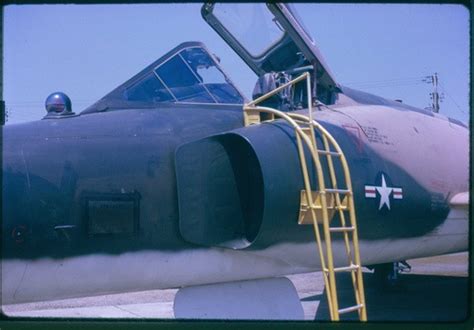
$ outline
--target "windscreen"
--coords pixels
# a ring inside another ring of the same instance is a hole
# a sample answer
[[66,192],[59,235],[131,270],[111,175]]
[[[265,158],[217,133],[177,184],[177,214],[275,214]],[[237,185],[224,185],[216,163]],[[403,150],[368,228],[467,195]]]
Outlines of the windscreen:
[[240,104],[244,102],[243,98],[233,85],[228,81],[211,56],[202,47],[188,47],[181,50],[162,63],[146,76],[125,91],[125,98],[129,101],[156,102],[174,102],[207,103]]

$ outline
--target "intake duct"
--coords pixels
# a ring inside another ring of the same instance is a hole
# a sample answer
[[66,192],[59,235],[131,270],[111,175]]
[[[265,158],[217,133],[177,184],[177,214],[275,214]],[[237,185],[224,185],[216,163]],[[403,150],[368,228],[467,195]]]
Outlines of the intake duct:
[[182,237],[189,242],[206,246],[215,246],[238,249],[267,246],[282,239],[286,241],[291,240],[311,239],[313,234],[302,226],[295,226],[298,215],[300,190],[304,188],[295,139],[294,131],[284,123],[278,121],[238,129],[181,145],[176,152],[176,166],[179,212],[179,226]]

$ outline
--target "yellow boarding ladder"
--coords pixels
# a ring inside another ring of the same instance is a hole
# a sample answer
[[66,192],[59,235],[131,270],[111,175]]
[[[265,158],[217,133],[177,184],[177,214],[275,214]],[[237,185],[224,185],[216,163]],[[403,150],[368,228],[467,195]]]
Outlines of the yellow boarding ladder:
[[[299,224],[313,224],[325,285],[331,320],[338,321],[341,314],[357,311],[360,321],[366,321],[367,317],[361,265],[360,259],[356,220],[350,173],[346,159],[341,149],[336,141],[327,130],[312,118],[312,105],[310,81],[310,74],[306,73],[243,106],[245,126],[261,123],[261,113],[268,114],[269,119],[264,121],[270,121],[280,118],[286,120],[295,130],[298,150],[305,189],[300,192],[300,205]],[[283,112],[272,108],[255,105],[288,87],[306,79],[307,86],[308,106],[308,116],[289,112]],[[339,309],[335,272],[350,271],[356,304]],[[334,267],[331,233],[343,233],[344,243],[348,265],[341,267]],[[308,148],[313,162],[316,168],[318,190],[312,189],[303,144]],[[338,188],[334,166],[334,162],[337,158],[343,169],[344,188]],[[326,157],[329,174],[330,188],[326,188],[325,180],[321,163],[320,155]],[[331,227],[330,223],[335,214],[339,215],[340,225]],[[322,149],[318,148],[315,132],[318,132],[322,140]],[[318,224],[322,224],[325,243],[323,247]]]

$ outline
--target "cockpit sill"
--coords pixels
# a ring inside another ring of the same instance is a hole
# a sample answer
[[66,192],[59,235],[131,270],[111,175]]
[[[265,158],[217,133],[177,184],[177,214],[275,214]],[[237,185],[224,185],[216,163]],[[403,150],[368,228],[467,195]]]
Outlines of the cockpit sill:
[[152,110],[159,109],[187,109],[191,107],[196,110],[203,109],[208,109],[211,107],[215,107],[216,109],[227,110],[235,110],[242,111],[243,103],[236,104],[224,103],[207,103],[185,102],[164,102],[160,103],[144,102],[130,102],[118,100],[118,101],[111,100],[106,104],[102,104],[102,107],[97,108],[92,106],[82,111],[79,115],[84,115],[112,111],[135,110],[148,109]]

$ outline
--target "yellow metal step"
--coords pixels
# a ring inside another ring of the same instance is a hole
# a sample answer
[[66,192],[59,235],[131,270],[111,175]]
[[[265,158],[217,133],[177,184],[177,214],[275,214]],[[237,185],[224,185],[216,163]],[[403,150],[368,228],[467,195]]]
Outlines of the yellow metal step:
[[[303,225],[313,225],[312,213],[308,211],[311,209],[315,210],[316,219],[318,223],[323,224],[323,208],[322,204],[321,193],[316,191],[312,191],[311,194],[313,201],[309,206],[307,200],[307,194],[306,190],[301,190],[300,195],[300,210],[298,220],[298,224]],[[330,194],[326,196],[326,208],[328,213],[328,217],[329,221],[333,218],[337,207],[339,207],[335,205],[335,200],[334,195]],[[341,207],[345,207],[345,205],[341,205]]]
[[363,304],[360,304],[356,305],[341,309],[338,310],[339,314],[343,314],[359,310],[363,308],[364,306]]
[[351,194],[353,193],[349,190],[345,189],[335,189],[327,188],[326,187],[325,192],[330,193],[347,194]]
[[331,227],[329,228],[330,232],[350,232],[355,230],[355,227],[351,226],[352,227]]
[[[334,272],[335,272],[354,271],[360,268],[360,266],[356,265],[349,265],[351,266],[336,267],[334,268]],[[324,270],[325,272],[329,272],[329,269],[325,268]]]
[[331,151],[322,150],[318,150],[318,153],[322,155],[328,155],[332,156],[341,157],[341,154],[337,152]]

